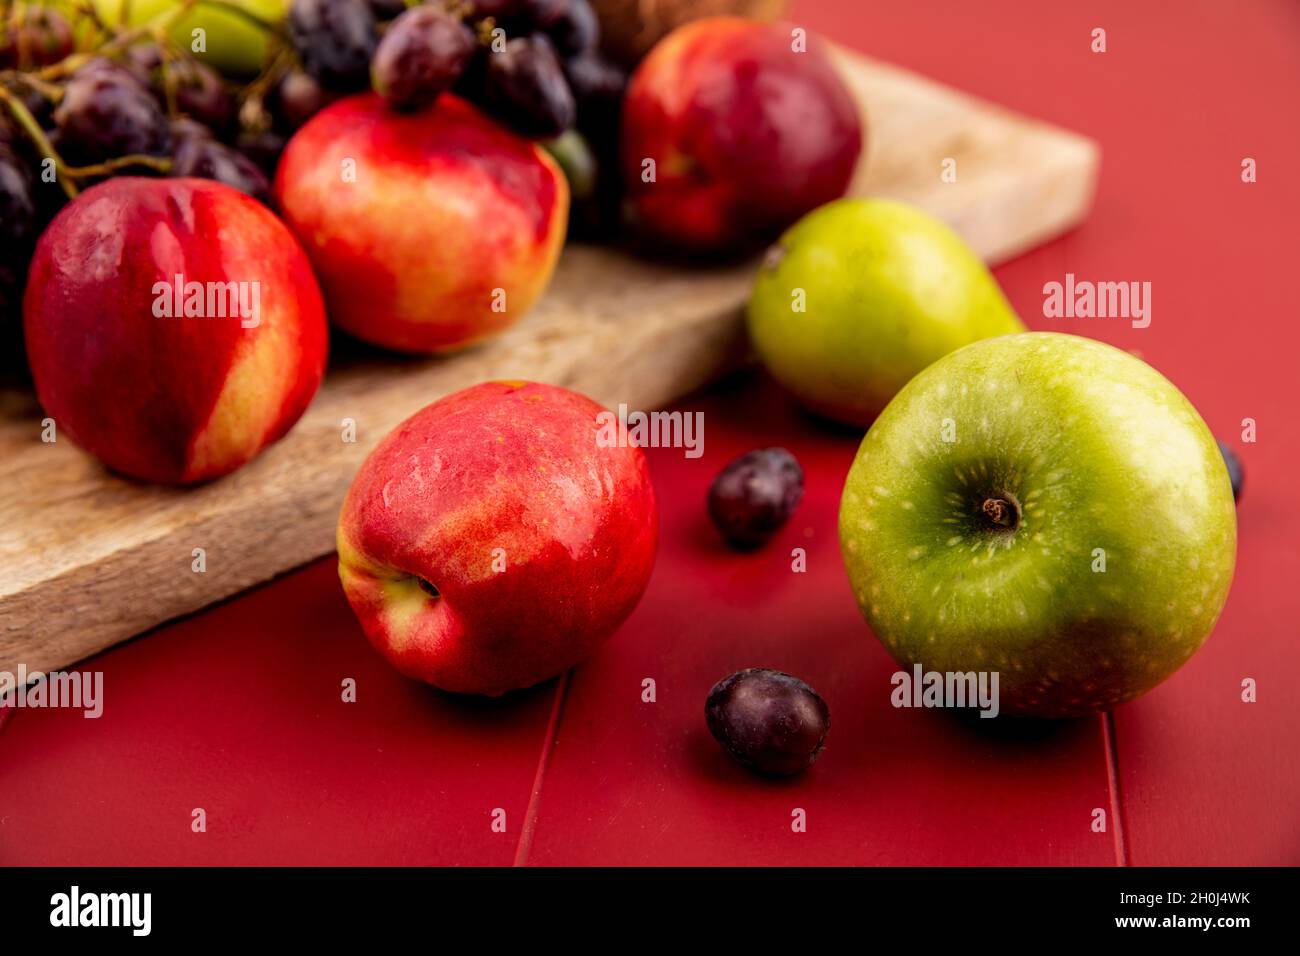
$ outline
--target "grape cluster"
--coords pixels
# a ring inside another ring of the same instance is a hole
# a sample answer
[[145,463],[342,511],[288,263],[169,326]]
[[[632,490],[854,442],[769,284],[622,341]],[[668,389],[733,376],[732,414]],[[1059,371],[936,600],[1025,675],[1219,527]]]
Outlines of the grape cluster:
[[57,8],[29,2],[0,8],[0,321],[16,316],[27,266],[40,230],[71,196],[111,175],[198,176],[218,180],[265,201],[270,193],[267,172],[254,159],[273,163],[283,139],[268,156],[242,151],[249,137],[272,134],[276,123],[256,101],[245,123],[242,108],[250,90],[257,94],[258,81],[241,92],[186,50],[171,44],[162,31],[107,26],[95,20],[79,21],[76,29]]
[[[590,182],[572,184],[586,197],[572,219],[579,232],[604,230],[618,206],[616,160],[619,107],[627,79],[623,70],[601,54],[599,22],[589,0],[427,0],[409,5],[401,0],[293,0],[289,15],[289,35],[302,72],[281,83],[278,110],[294,128],[329,98],[370,86],[396,111],[415,111],[426,107],[447,91],[466,98],[521,135],[546,141],[566,170],[588,169]],[[288,86],[301,87],[307,80],[315,85],[300,107],[285,102]]]
[[72,195],[112,175],[196,176],[214,179],[268,202],[270,177],[289,137],[320,110],[344,95],[372,88],[396,111],[422,110],[447,91],[466,98],[523,136],[543,140],[570,180],[574,202],[571,227],[578,234],[610,231],[618,211],[617,124],[626,75],[599,52],[599,23],[589,0],[292,0],[283,29],[266,23],[273,53],[262,73],[244,86],[233,85],[184,48],[169,42],[164,29],[105,25],[92,17],[74,24],[53,4],[0,4],[0,320],[15,314],[27,265],[41,229]]

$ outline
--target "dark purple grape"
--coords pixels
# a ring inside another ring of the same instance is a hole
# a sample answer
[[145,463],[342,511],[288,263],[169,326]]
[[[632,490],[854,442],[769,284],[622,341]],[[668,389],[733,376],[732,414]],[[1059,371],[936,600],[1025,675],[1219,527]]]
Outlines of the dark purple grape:
[[400,110],[417,110],[431,103],[443,92],[451,88],[463,72],[477,46],[475,37],[469,28],[439,8],[431,6],[419,6],[407,11],[393,21],[380,42],[372,61],[371,72],[374,89],[393,107]]
[[593,50],[598,46],[600,34],[598,17],[588,0],[567,0],[559,17],[545,28],[559,55],[566,57],[575,56],[586,51]]
[[565,73],[578,106],[580,120],[584,128],[593,129],[601,128],[617,117],[628,78],[625,71],[597,51],[592,50],[577,55],[565,61],[564,66]]
[[[11,74],[7,79],[7,87],[25,106],[38,125],[45,129],[53,125],[54,102],[43,92],[30,83],[23,74]],[[12,123],[12,119],[7,108],[0,106],[0,116]],[[13,129],[15,141],[26,138],[14,125]]]
[[0,146],[0,248],[7,257],[25,257],[34,241],[37,228],[37,211],[32,192],[32,179],[26,164],[6,146]]
[[221,137],[232,129],[235,118],[235,107],[233,99],[214,70],[198,61],[187,59],[172,61],[168,66],[175,86],[176,105],[178,110],[210,128]]
[[149,89],[149,76],[143,72],[144,67],[129,57],[125,63],[97,55],[76,67],[73,76],[81,77],[93,75],[103,75],[132,82],[144,89]]
[[548,40],[541,34],[509,40],[501,53],[493,52],[488,56],[485,80],[485,99],[492,113],[516,131],[526,136],[541,138],[556,137],[574,125],[576,105],[558,58]]
[[1229,475],[1234,501],[1239,500],[1244,484],[1244,471],[1240,459],[1226,443],[1220,440],[1218,446],[1222,456]]
[[406,0],[368,0],[369,6],[376,20],[385,21],[394,19],[407,9]]
[[292,70],[286,74],[277,85],[267,103],[268,107],[277,119],[279,127],[289,132],[295,131],[326,106],[340,98],[342,94],[323,88],[311,75],[299,70]]
[[707,725],[712,735],[738,763],[756,772],[776,776],[791,776],[807,770],[821,753],[830,724],[830,713],[825,701],[805,682],[783,672],[760,668],[751,668],[734,673],[715,684],[708,696],[705,709]]
[[213,132],[210,127],[189,117],[182,116],[172,120],[169,124],[174,153],[184,141],[189,139],[208,140],[213,139]]
[[365,0],[292,0],[288,20],[290,38],[305,70],[324,86],[330,89],[346,92],[362,90],[369,84],[369,64],[377,43],[377,30],[374,16]]
[[167,118],[154,98],[128,70],[98,59],[73,75],[53,116],[59,132],[59,145],[68,160],[79,165],[130,154],[167,155],[171,146]]
[[244,132],[239,135],[235,145],[237,150],[253,162],[268,177],[273,176],[280,157],[287,142],[286,137],[277,131],[268,129],[260,132]]
[[16,9],[0,22],[0,69],[28,70],[55,63],[70,54],[74,47],[73,31],[67,20],[58,12],[48,7],[29,4]]
[[201,135],[180,137],[173,158],[172,175],[178,177],[198,177],[221,182],[269,204],[270,188],[267,177],[255,162],[245,155],[209,137]]
[[735,459],[716,477],[709,490],[707,505],[711,520],[729,543],[740,549],[752,549],[764,543],[787,521],[803,498],[803,472],[794,456],[784,448],[768,448],[751,451]]
[[[121,67],[129,71],[147,88],[156,88],[163,58],[161,50],[155,42],[141,42],[129,46],[126,50]],[[107,64],[108,60],[101,60],[96,62]]]

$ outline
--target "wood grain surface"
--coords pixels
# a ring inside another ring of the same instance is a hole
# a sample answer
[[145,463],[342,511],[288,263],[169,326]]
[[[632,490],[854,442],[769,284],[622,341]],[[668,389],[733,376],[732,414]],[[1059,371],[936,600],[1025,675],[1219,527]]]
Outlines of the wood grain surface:
[[[545,298],[513,330],[485,345],[449,359],[414,360],[337,347],[325,385],[300,423],[287,437],[239,472],[201,488],[181,490],[144,485],[112,475],[66,440],[41,441],[41,412],[29,390],[8,386],[0,396],[0,670],[44,671],[69,664],[169,619],[180,616],[332,551],[337,508],[358,465],[375,441],[412,412],[448,392],[491,378],[528,378],[570,386],[608,405],[655,408],[708,382],[743,352],[742,310],[753,269],[749,262],[707,269],[638,260],[614,250],[577,246],[567,249]],[[1002,261],[1076,224],[1089,210],[1099,163],[1097,145],[1083,137],[1000,109],[899,69],[850,54],[836,54],[867,118],[870,142],[852,192],[895,197],[917,203],[953,224],[986,260]],[[944,183],[939,174],[945,158],[956,160],[957,181]],[[343,441],[345,419],[355,422],[356,441]],[[203,549],[206,571],[193,571],[195,549]]]

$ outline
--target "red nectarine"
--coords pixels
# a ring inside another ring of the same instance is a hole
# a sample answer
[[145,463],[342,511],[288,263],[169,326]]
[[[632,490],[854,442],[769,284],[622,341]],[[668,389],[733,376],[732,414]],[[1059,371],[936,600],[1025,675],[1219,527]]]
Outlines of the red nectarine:
[[590,655],[627,617],[643,593],[652,570],[658,535],[657,507],[643,452],[635,446],[613,447],[601,439],[599,404],[564,388],[521,382],[490,382],[452,394],[416,413],[383,439],[363,464],[345,500],[338,526],[339,571],[344,590],[370,642],[402,673],[452,692],[497,695],[551,678]]
[[850,184],[864,140],[857,107],[835,70],[813,42],[794,33],[790,27],[730,17],[710,17],[677,28],[654,47],[632,76],[624,104],[622,162],[632,207],[641,227],[666,243],[702,252],[732,251],[763,244],[810,210],[841,196]]
[[374,93],[346,98],[317,114],[290,140],[277,169],[273,191],[287,221],[301,239],[323,284],[330,320],[359,339],[404,352],[440,352],[460,347],[501,330],[521,317],[541,294],[551,276],[565,237],[569,197],[563,173],[541,148],[503,128],[461,99],[445,94],[430,107],[414,113],[395,113]]
[[192,483],[229,473],[285,434],[304,411],[319,386],[325,368],[328,334],[320,292],[308,261],[293,235],[264,205],[227,186],[209,180],[118,177],[86,190],[55,217],[40,239],[30,270],[23,308],[26,345],[38,398],[59,429],[116,471],[160,483]]

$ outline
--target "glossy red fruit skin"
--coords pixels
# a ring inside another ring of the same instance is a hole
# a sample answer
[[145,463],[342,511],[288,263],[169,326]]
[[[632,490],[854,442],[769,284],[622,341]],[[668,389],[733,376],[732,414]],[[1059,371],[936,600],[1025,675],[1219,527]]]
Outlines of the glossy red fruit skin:
[[[489,382],[452,394],[421,410],[383,439],[363,464],[346,497],[338,525],[340,576],[348,599],[371,643],[402,673],[451,692],[495,695],[541,682],[588,658],[619,626],[640,599],[652,572],[658,537],[657,505],[644,453],[637,447],[604,447],[598,442],[600,405],[568,389],[526,382]],[[420,588],[421,578],[438,589],[437,600]]]
[[[696,20],[675,30],[656,45],[631,77],[623,107],[622,164],[628,192],[639,226],[666,245],[702,252],[731,252],[763,245],[807,212],[843,195],[851,182],[865,140],[857,106],[831,63],[822,55],[815,37],[802,53],[792,50],[791,27],[726,16]],[[655,160],[655,181],[646,182],[644,160]]]
[[[225,185],[207,180],[117,177],[86,190],[58,214],[37,243],[24,301],[25,341],[38,398],[59,431],[118,472],[153,482],[187,485],[231,472],[288,431],[306,408],[321,382],[326,362],[328,331],[321,296],[306,256],[288,229],[261,203]],[[259,282],[259,322],[246,328],[240,317],[159,317],[154,314],[156,282],[172,282],[177,273],[194,282]]]
[[[429,108],[415,113],[392,112],[376,93],[347,97],[315,115],[290,141],[277,168],[273,192],[287,222],[301,240],[322,282],[331,322],[360,339],[400,352],[431,353],[453,350],[494,334],[518,320],[541,294],[554,271],[567,228],[568,190],[562,171],[538,146],[513,134],[456,96],[444,94]],[[356,169],[355,182],[344,181],[345,166]]]

